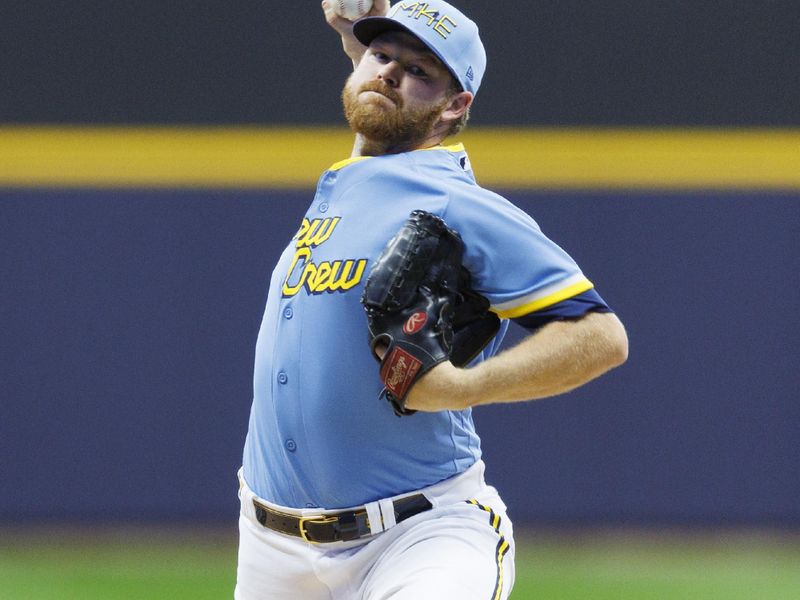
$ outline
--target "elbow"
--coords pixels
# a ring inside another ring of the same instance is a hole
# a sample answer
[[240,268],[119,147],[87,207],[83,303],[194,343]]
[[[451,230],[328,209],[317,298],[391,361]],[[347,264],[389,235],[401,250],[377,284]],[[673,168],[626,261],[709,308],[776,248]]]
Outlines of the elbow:
[[627,361],[629,348],[627,335],[625,333],[623,329],[622,332],[618,339],[615,340],[611,355],[612,363],[611,368],[615,368],[622,365]]
[[595,368],[601,373],[617,367],[625,363],[628,357],[628,336],[622,323],[614,313],[594,313],[586,319],[591,325],[590,331],[594,340],[592,346],[594,350],[593,355],[595,363]]
[[609,369],[618,367],[625,363],[628,359],[629,345],[628,337],[624,327],[616,315],[609,314],[608,324],[605,334],[607,346],[607,358],[609,362]]

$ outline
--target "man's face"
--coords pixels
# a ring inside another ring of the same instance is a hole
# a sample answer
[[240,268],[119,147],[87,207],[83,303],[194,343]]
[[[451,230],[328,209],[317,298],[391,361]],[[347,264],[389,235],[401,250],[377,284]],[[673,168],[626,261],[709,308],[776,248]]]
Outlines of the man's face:
[[447,70],[424,45],[411,35],[399,32],[387,32],[374,39],[355,71],[348,79],[342,94],[346,117],[352,129],[369,139],[384,142],[387,147],[400,147],[424,142],[438,122],[443,109],[447,106],[451,77]]

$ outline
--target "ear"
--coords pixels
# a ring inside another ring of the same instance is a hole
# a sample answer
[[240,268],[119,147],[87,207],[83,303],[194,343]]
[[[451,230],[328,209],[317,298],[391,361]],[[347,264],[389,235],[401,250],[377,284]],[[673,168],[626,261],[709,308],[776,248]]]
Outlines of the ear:
[[449,103],[442,112],[439,120],[448,122],[458,120],[469,108],[474,100],[474,96],[471,92],[463,91],[452,96]]

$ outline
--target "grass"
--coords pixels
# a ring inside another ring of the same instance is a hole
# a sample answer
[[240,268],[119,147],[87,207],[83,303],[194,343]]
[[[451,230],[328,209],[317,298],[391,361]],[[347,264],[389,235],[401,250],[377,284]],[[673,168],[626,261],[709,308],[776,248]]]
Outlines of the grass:
[[180,600],[184,599],[205,600],[232,599],[236,566],[236,539],[216,534],[205,537],[180,532],[173,535],[158,531],[149,534],[129,531],[85,533],[60,532],[50,537],[38,532],[29,539],[17,532],[8,538],[0,537],[0,600]]
[[[578,535],[518,534],[517,581],[511,600],[795,600],[800,598],[800,542],[796,539],[774,536],[759,537],[736,535],[701,536],[593,534],[586,532]],[[151,532],[118,530],[82,532],[58,531],[50,533],[0,530],[0,600],[206,600],[231,599],[235,576],[236,550],[235,530],[203,536],[165,530]]]
[[701,536],[681,536],[603,535],[593,537],[584,535],[564,541],[550,536],[536,543],[536,537],[527,536],[518,549],[517,564],[517,579],[511,600],[545,599],[555,600],[800,600],[800,543],[795,539],[735,535]]

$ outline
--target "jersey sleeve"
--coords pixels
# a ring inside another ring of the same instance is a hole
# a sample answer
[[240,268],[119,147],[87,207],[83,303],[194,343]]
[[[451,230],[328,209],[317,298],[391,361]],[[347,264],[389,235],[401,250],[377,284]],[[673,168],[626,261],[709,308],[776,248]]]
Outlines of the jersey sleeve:
[[529,215],[500,196],[481,188],[475,188],[460,197],[451,197],[444,216],[445,222],[460,233],[466,246],[465,265],[471,272],[476,290],[488,298],[492,310],[502,318],[513,319],[527,327],[538,322],[529,316],[539,313],[544,317],[549,309],[551,318],[557,318],[557,310],[573,311],[596,306],[601,308],[606,305],[597,294],[587,296],[589,303],[563,304],[571,299],[580,298],[595,287],[566,252],[543,233],[538,225]]
[[576,319],[590,312],[613,312],[594,288],[568,299],[557,303],[548,307],[513,319],[515,323],[529,330],[535,330],[552,321]]

